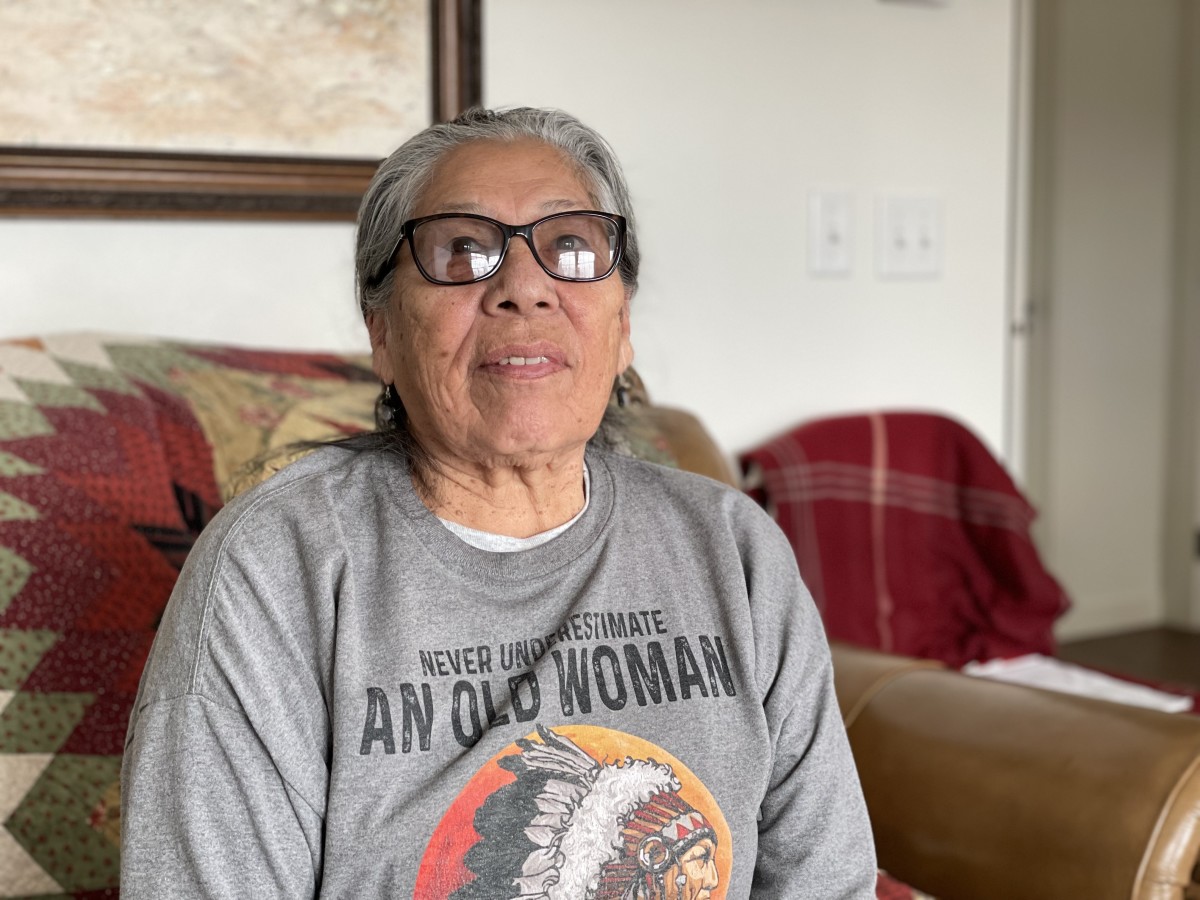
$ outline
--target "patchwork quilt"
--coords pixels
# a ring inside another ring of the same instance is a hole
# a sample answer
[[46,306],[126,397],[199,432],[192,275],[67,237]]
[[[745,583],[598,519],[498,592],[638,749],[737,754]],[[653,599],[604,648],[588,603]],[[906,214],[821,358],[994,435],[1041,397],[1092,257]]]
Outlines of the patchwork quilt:
[[236,486],[247,462],[295,440],[333,436],[369,427],[378,386],[366,357],[251,351],[109,336],[75,335],[0,343],[0,824],[0,897],[117,897],[119,866],[119,774],[126,722],[159,617],[184,558],[200,531]]

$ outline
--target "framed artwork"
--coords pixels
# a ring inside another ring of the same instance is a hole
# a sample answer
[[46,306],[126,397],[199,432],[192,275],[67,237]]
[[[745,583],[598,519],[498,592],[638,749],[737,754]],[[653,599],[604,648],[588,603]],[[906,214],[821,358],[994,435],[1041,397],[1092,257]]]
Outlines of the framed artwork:
[[67,0],[52,4],[0,3],[0,211],[0,216],[221,218],[319,220],[353,220],[361,196],[381,157],[432,121],[446,120],[481,100],[480,0],[210,0],[195,4],[140,0]]

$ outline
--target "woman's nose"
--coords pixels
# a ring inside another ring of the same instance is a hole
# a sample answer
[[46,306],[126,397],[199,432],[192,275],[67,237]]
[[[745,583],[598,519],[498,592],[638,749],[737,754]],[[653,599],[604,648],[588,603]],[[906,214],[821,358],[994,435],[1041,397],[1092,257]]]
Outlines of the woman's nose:
[[511,240],[503,262],[494,276],[485,282],[486,288],[484,298],[485,309],[491,313],[513,312],[527,315],[539,312],[549,312],[559,308],[558,283],[541,267],[523,236],[514,236]]

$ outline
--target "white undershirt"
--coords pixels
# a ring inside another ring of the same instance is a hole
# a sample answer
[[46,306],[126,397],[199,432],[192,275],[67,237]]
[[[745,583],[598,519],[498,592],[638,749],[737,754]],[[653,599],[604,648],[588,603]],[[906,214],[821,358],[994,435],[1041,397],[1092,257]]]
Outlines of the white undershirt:
[[583,469],[585,500],[582,508],[572,519],[552,529],[524,538],[515,537],[493,533],[471,528],[439,517],[439,521],[449,530],[463,541],[475,548],[493,552],[513,552],[531,549],[547,542],[564,532],[579,520],[588,507],[590,496],[590,475],[585,462]]

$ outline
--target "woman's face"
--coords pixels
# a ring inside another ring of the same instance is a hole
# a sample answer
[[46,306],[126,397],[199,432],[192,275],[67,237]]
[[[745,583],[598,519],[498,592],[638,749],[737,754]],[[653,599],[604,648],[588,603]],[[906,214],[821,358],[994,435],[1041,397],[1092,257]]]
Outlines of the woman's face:
[[718,871],[715,858],[717,845],[710,839],[703,839],[687,850],[680,858],[677,863],[664,873],[664,886],[667,900],[710,900],[719,883]]
[[[487,280],[468,285],[438,286],[423,279],[406,246],[399,253],[394,292],[386,313],[368,314],[375,372],[384,383],[394,383],[408,414],[411,429],[426,451],[440,462],[489,466],[533,463],[580,451],[598,427],[615,377],[631,363],[628,295],[616,271],[600,282],[574,283],[553,279],[539,267],[523,237],[513,237],[501,268]],[[560,151],[543,143],[531,140],[509,143],[479,141],[461,146],[442,157],[412,216],[458,211],[481,214],[511,225],[522,225],[558,211],[595,208],[589,192]],[[531,361],[524,365],[510,364],[514,357]]]

